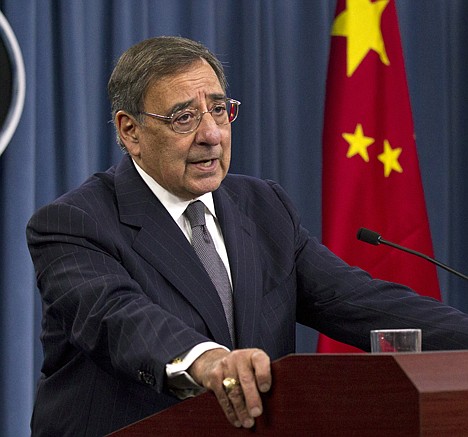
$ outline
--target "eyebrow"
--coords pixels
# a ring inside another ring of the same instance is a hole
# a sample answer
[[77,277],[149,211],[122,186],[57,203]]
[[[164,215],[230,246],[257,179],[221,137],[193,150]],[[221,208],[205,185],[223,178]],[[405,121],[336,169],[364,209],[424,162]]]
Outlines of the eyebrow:
[[[170,110],[170,114],[173,114],[189,107],[193,104],[194,100],[195,99],[192,99],[184,102],[176,103]],[[216,101],[222,100],[226,99],[226,95],[223,93],[213,93],[208,95],[209,100]]]

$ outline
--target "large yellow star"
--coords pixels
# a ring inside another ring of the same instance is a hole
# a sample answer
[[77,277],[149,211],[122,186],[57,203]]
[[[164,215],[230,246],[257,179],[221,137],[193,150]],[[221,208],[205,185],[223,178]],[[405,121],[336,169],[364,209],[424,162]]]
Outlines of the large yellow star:
[[388,140],[384,140],[384,152],[378,156],[378,160],[384,164],[384,173],[385,177],[389,177],[392,171],[395,171],[400,173],[404,172],[398,160],[399,157],[402,151],[402,148],[398,148],[392,149],[390,144]]
[[358,154],[362,157],[365,162],[369,162],[369,157],[367,149],[375,141],[373,138],[364,136],[363,129],[361,124],[357,124],[355,130],[353,134],[347,133],[343,133],[342,137],[348,142],[349,146],[347,154],[347,158],[350,158]]
[[381,29],[381,17],[390,0],[379,0],[372,2],[369,0],[347,0],[346,5],[346,9],[335,18],[332,28],[331,36],[343,36],[347,37],[347,77],[351,77],[370,50],[377,52],[382,62],[386,65],[390,64],[386,51]]

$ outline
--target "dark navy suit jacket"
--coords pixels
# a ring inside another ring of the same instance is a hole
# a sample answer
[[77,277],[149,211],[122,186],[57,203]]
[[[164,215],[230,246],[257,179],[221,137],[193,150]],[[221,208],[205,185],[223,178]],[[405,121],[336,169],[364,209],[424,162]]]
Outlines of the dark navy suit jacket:
[[[115,168],[93,176],[80,187],[38,211],[28,224],[27,235],[43,303],[43,334],[44,360],[32,422],[33,436],[101,436],[178,402],[169,392],[165,379],[165,365],[198,343],[209,340],[232,347],[220,300],[208,276],[188,241],[162,205],[139,176],[127,155]],[[226,244],[233,282],[237,344],[238,348],[259,347],[275,359],[295,351],[295,321],[314,327],[332,337],[369,350],[369,331],[376,328],[417,327],[423,329],[424,349],[468,349],[468,317],[431,299],[420,297],[404,287],[373,279],[362,270],[347,265],[315,240],[301,227],[298,215],[283,189],[273,182],[229,174],[213,195],[217,214]]]

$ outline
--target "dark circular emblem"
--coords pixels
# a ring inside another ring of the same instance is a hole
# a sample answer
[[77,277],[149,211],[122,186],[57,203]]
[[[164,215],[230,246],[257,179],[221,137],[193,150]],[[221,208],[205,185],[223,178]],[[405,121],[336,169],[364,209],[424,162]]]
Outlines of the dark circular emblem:
[[25,94],[25,72],[23,60],[19,46],[15,36],[8,22],[0,11],[0,155],[4,151],[17,127],[23,109]]

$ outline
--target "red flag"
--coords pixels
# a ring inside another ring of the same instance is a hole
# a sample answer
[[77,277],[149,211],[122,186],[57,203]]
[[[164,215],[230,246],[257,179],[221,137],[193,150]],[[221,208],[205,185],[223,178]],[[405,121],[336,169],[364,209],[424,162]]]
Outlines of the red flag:
[[[356,235],[359,227],[366,227],[380,233],[385,238],[433,257],[433,251],[415,143],[413,124],[395,5],[393,0],[338,0],[336,14],[331,33],[332,37],[326,95],[324,132],[323,137],[323,243],[348,263],[365,269],[374,277],[408,285],[420,294],[440,298],[436,267],[426,261],[384,246],[373,247],[357,240]],[[318,350],[322,352],[347,352],[358,350],[320,335]]]

